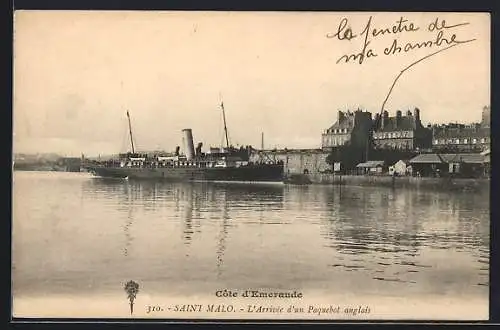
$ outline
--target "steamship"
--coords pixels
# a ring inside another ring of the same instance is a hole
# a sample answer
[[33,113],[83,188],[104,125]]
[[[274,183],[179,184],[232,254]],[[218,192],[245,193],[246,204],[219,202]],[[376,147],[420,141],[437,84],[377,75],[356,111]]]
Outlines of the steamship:
[[283,182],[284,176],[284,165],[282,161],[262,160],[254,162],[250,161],[252,150],[251,146],[236,148],[230,146],[229,142],[223,102],[220,105],[223,116],[226,147],[211,148],[206,152],[202,152],[202,143],[198,143],[196,150],[194,147],[192,130],[188,128],[182,130],[183,136],[184,153],[180,154],[180,147],[176,147],[175,154],[147,154],[135,152],[130,115],[127,110],[131,146],[132,152],[120,154],[118,158],[103,162],[83,165],[85,169],[97,176],[108,178],[151,179],[174,181],[232,181],[255,182]]

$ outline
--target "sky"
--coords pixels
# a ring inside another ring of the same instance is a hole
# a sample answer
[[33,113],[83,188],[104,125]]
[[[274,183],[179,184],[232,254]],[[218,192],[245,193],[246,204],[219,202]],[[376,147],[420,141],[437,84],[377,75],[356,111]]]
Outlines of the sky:
[[[182,145],[182,128],[192,128],[195,142],[203,142],[204,147],[221,145],[223,136],[222,114],[219,105],[223,99],[230,141],[233,145],[251,145],[260,149],[262,131],[266,148],[320,148],[323,131],[336,121],[338,111],[362,109],[378,114],[398,74],[412,63],[425,58],[401,74],[384,105],[392,116],[398,110],[420,109],[423,123],[480,122],[482,107],[490,104],[490,16],[485,13],[386,13],[354,12],[250,12],[16,11],[14,15],[14,72],[13,147],[15,153],[54,152],[69,156],[111,154],[130,150],[126,113],[129,109],[136,149],[173,151],[177,145]],[[364,60],[343,60],[341,56],[362,52],[367,37]],[[434,41],[431,46],[404,51],[404,45]],[[389,49],[394,41],[403,49],[393,54]],[[444,39],[464,42],[445,50],[448,45]],[[343,38],[351,33],[355,38],[340,40],[335,34]],[[387,28],[392,31],[381,34],[376,32]]]

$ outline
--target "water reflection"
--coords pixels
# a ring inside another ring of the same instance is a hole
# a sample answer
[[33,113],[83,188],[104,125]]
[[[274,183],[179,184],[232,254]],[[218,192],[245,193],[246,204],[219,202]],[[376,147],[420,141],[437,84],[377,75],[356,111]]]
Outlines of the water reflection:
[[[284,185],[277,184],[207,183],[196,182],[190,183],[174,183],[147,181],[133,181],[96,178],[83,183],[83,193],[88,197],[98,199],[110,200],[111,205],[116,205],[117,210],[128,213],[123,228],[125,239],[124,256],[128,256],[134,239],[131,232],[131,227],[135,220],[136,214],[147,218],[149,213],[155,214],[161,209],[170,208],[174,216],[182,221],[182,240],[186,248],[184,257],[190,257],[189,247],[196,236],[202,234],[202,223],[217,222],[219,227],[216,239],[216,262],[218,275],[222,274],[227,241],[230,235],[230,229],[237,226],[233,221],[232,213],[239,214],[243,210],[259,211],[259,223],[264,224],[268,217],[264,216],[265,212],[283,210]],[[255,223],[250,218],[247,223]]]
[[[399,189],[362,187],[296,186],[210,183],[179,183],[116,181],[94,179],[82,184],[86,197],[110,201],[110,205],[127,214],[124,218],[125,256],[134,248],[133,224],[137,222],[147,227],[154,225],[146,220],[153,217],[160,229],[163,223],[180,224],[179,231],[183,248],[182,275],[188,279],[209,260],[202,256],[211,254],[215,279],[226,279],[234,274],[235,260],[228,264],[226,257],[242,249],[238,241],[254,239],[245,237],[245,232],[256,236],[254,243],[263,243],[262,252],[271,241],[264,239],[267,233],[273,232],[272,225],[279,225],[283,236],[290,235],[301,236],[296,230],[318,227],[318,237],[302,237],[303,241],[318,242],[323,249],[324,260],[305,259],[293,266],[298,276],[321,269],[321,263],[325,263],[329,270],[317,277],[324,279],[344,273],[362,273],[375,282],[406,283],[412,285],[426,283],[435,290],[444,292],[464,281],[461,276],[481,286],[488,285],[489,261],[489,206],[487,196]],[[461,275],[437,268],[448,257],[451,263],[470,263],[475,267]],[[430,278],[441,271],[448,277],[440,284]],[[284,244],[296,244],[285,238],[281,238]],[[166,258],[171,258],[167,251],[162,251]],[[276,275],[269,269],[267,276]],[[182,253],[177,245],[175,252]],[[143,231],[142,241],[147,239]],[[165,231],[165,239],[171,235]],[[242,254],[243,259],[250,257]]]
[[123,254],[126,258],[129,254],[129,252],[133,238],[131,234],[131,227],[133,222],[132,209],[131,207],[130,209],[128,218],[123,228],[123,229],[125,236],[125,245]]
[[[345,271],[362,271],[369,272],[374,280],[406,283],[417,284],[415,273],[424,272],[430,273],[437,264],[430,256],[440,257],[439,250],[463,253],[478,259],[478,263],[488,264],[489,234],[488,198],[463,194],[432,193],[407,190],[353,188],[344,190],[341,195],[330,189],[323,189],[327,213],[322,222],[322,235],[326,240],[326,246],[335,249],[340,255],[330,266]],[[488,266],[479,267],[479,285],[488,285]],[[459,262],[460,258],[456,258],[447,262]]]
[[228,237],[228,233],[230,226],[229,221],[231,220],[229,216],[227,198],[224,203],[222,218],[222,224],[217,240],[217,249],[216,253],[217,259],[217,275],[219,278],[222,274],[222,267],[224,263],[224,255],[226,248],[226,241]]
[[412,297],[416,295],[445,294],[452,298],[478,297],[487,303],[489,268],[489,195],[362,187],[300,186],[208,183],[170,183],[91,179],[87,177],[66,175],[61,179],[56,175],[17,173],[15,194],[18,205],[15,218],[14,261],[16,266],[13,285],[16,293],[31,295],[69,294],[122,292],[121,282],[131,278],[140,282],[146,292],[184,295],[211,294],[218,288],[296,288],[306,292],[317,290],[330,293]]

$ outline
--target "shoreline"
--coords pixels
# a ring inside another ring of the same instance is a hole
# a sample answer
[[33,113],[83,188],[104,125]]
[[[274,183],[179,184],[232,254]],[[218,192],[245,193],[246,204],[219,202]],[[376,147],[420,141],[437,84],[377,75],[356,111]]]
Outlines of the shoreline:
[[423,188],[445,190],[489,190],[490,186],[490,178],[451,178],[447,177],[437,178],[422,177],[402,176],[396,176],[354,175],[314,174],[303,174],[298,176],[298,180],[306,184],[323,185],[348,186],[375,186],[395,188]]
[[[423,177],[401,176],[391,177],[393,176],[371,175],[345,175],[323,174],[318,173],[316,174],[294,174],[282,182],[272,182],[287,185],[300,185],[361,186],[396,188],[433,189],[439,190],[468,191],[474,190],[485,191],[489,191],[491,182],[490,178],[451,178],[447,177],[437,178]],[[26,170],[14,169],[13,172],[49,172],[86,173],[84,172],[72,172],[48,170]],[[247,183],[251,184],[256,182],[242,182],[240,181],[236,183]],[[215,182],[223,182],[221,181],[212,181]]]

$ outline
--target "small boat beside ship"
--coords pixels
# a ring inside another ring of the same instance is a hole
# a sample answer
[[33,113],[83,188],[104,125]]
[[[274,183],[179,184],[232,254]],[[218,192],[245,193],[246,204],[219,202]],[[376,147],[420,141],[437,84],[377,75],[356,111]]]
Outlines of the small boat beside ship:
[[284,165],[282,161],[265,161],[253,162],[249,160],[252,150],[251,146],[236,148],[230,146],[228,136],[223,103],[221,101],[221,107],[223,114],[226,147],[212,148],[206,152],[202,152],[203,144],[199,142],[195,150],[193,140],[192,129],[183,129],[184,154],[180,154],[180,147],[176,147],[175,154],[147,154],[135,152],[129,111],[127,111],[132,152],[120,154],[118,158],[103,162],[89,163],[82,165],[85,169],[97,176],[107,178],[148,179],[174,181],[229,181],[252,182],[283,182],[284,176]]

